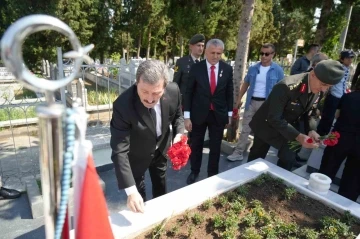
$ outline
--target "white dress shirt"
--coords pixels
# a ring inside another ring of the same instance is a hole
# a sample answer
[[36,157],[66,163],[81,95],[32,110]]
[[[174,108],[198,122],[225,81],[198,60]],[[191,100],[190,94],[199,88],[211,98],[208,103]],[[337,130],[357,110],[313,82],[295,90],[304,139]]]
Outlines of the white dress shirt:
[[[212,66],[206,59],[207,70],[208,74],[209,84],[211,87],[211,66]],[[217,86],[218,79],[219,63],[219,62],[213,66],[215,66],[214,72],[215,70],[215,80]],[[190,111],[184,111],[184,117],[185,119],[189,119],[190,117]],[[229,117],[233,116],[232,115],[232,111],[229,111],[228,114]]]

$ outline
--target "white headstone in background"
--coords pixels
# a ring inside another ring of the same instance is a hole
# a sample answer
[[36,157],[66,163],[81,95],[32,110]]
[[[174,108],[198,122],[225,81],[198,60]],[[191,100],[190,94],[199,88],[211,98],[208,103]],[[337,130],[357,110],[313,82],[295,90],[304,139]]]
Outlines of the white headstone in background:
[[5,67],[0,67],[0,80],[15,80],[15,76]]

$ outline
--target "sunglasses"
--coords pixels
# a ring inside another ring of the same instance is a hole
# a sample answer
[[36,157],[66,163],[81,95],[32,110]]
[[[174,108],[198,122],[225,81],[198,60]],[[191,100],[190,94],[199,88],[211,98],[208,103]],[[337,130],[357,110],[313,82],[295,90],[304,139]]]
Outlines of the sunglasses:
[[270,53],[266,52],[267,53],[263,52],[260,52],[261,57],[262,56],[266,55],[264,56],[268,56],[274,53],[275,52]]

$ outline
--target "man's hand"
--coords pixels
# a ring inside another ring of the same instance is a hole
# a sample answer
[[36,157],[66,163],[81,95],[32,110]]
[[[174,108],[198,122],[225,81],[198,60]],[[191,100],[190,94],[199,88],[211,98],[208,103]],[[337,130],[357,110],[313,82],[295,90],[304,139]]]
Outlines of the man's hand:
[[177,134],[174,139],[173,141],[173,145],[174,144],[181,141],[181,138],[182,134]]
[[190,119],[185,119],[185,124],[184,122],[185,126],[185,129],[189,132],[193,131],[192,130],[192,123]]
[[308,143],[307,140],[311,138],[310,137],[306,135],[303,134],[299,134],[296,138],[297,141],[305,148],[318,148],[319,146],[319,144],[314,142],[312,143]]
[[129,195],[128,194],[127,203],[127,207],[132,211],[136,213],[144,213],[144,204],[142,196],[137,192],[135,192]]
[[232,117],[230,115],[228,118],[228,124],[225,125],[225,129],[226,128],[230,125],[231,125],[231,121]]
[[308,136],[314,140],[315,142],[319,142],[320,140],[320,138],[319,140],[320,136],[316,131],[312,130],[308,133]]
[[237,102],[235,108],[240,109],[241,105],[242,107],[243,102],[242,101],[238,101],[240,102]]

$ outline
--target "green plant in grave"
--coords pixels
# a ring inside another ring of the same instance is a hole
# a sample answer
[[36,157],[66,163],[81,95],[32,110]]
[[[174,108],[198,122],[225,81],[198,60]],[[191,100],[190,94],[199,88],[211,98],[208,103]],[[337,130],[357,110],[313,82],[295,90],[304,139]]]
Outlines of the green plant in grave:
[[299,230],[299,226],[295,223],[286,223],[279,219],[277,220],[275,220],[276,230],[278,234],[281,238],[288,238],[292,236],[297,236]]
[[174,226],[169,230],[167,234],[172,237],[176,236],[176,235],[179,231],[179,227],[180,226],[176,225]]
[[214,228],[218,229],[223,227],[224,225],[224,221],[222,216],[218,214],[215,214],[213,218],[212,217],[212,221]]
[[299,233],[300,238],[303,239],[317,239],[319,237],[319,233],[313,229],[307,228],[302,228]]
[[226,196],[222,195],[218,198],[218,202],[223,208],[228,202],[228,198]]
[[234,229],[226,229],[225,231],[220,233],[220,238],[225,239],[235,239],[236,237],[236,230]]
[[257,231],[255,228],[247,228],[244,233],[243,233],[241,238],[246,239],[262,239],[262,237]]
[[292,187],[287,187],[285,190],[285,197],[287,200],[291,200],[297,193],[296,189]]
[[207,200],[203,203],[201,208],[204,210],[206,210],[210,209],[213,205],[213,201],[210,199]]
[[204,216],[198,213],[194,213],[193,218],[192,216],[192,221],[194,225],[200,225],[203,221],[204,223],[205,218],[204,220]]
[[235,191],[238,195],[242,196],[246,196],[248,194],[249,190],[249,189],[248,185],[242,185],[238,187]]
[[358,221],[355,217],[351,215],[350,211],[345,211],[341,219],[342,222],[348,224],[346,225],[350,225],[350,227],[353,223],[357,223]]
[[191,217],[190,215],[190,211],[186,210],[183,217],[183,221],[185,222],[190,221]]
[[238,216],[235,212],[231,211],[228,211],[228,212],[224,219],[224,223],[225,229],[236,229],[238,227],[239,221]]
[[276,232],[275,228],[273,224],[269,224],[267,225],[266,225],[260,228],[260,233],[264,238],[269,239],[278,239],[277,230]]
[[188,229],[188,235],[187,235],[189,238],[193,235],[194,231],[194,226],[192,225],[190,225]]
[[350,231],[350,226],[340,221],[340,220],[328,217],[324,217],[321,221],[323,228],[320,233],[320,234],[326,238],[332,239],[343,238],[355,238],[355,235],[351,232]]
[[246,204],[241,203],[241,202],[237,200],[235,201],[230,204],[231,210],[232,210],[236,213],[239,213],[245,209],[246,205]]
[[232,191],[226,194],[226,195],[228,199],[229,202],[233,202],[234,201],[238,198],[238,194],[234,191]]

